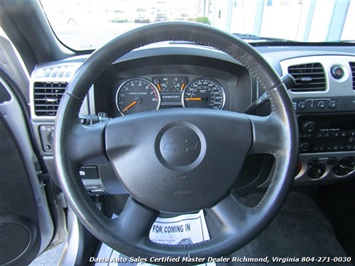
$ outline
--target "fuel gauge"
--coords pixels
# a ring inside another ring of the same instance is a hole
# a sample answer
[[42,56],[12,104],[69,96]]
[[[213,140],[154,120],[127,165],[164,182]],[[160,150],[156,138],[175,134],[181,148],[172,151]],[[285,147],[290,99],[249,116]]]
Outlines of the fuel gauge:
[[153,82],[156,86],[160,92],[162,92],[168,90],[169,83],[169,79],[166,77],[161,77],[157,78],[153,78]]
[[164,76],[162,77],[153,77],[153,81],[154,85],[158,88],[161,93],[181,93],[184,89],[186,86],[188,79],[185,77]]

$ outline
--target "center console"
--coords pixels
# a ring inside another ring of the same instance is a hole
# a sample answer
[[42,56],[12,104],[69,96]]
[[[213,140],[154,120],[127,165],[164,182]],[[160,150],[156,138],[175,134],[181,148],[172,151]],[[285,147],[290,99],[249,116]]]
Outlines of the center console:
[[355,116],[350,114],[346,115],[342,114],[330,114],[326,115],[304,115],[298,117],[299,131],[299,148],[300,156],[299,171],[297,177],[301,179],[308,179],[313,180],[340,178],[349,176],[355,172]]
[[326,55],[328,56],[308,56],[289,59],[280,62],[283,74],[293,75],[296,85],[288,91],[297,117],[299,132],[299,158],[298,167],[294,183],[317,183],[338,180],[355,175],[355,60],[353,56]]

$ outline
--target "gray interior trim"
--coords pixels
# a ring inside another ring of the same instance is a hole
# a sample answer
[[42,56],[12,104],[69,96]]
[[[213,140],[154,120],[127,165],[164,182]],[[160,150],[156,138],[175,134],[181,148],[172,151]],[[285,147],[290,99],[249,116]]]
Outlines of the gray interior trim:
[[77,218],[70,207],[68,207],[68,240],[62,254],[59,264],[64,266],[69,265],[76,265],[77,257],[79,253],[79,227]]
[[[326,80],[326,91],[317,91],[297,92],[289,91],[290,99],[297,98],[337,97],[346,96],[355,96],[355,92],[352,87],[352,76],[350,67],[348,62],[355,62],[355,56],[347,56],[329,55],[327,56],[312,56],[302,57],[284,60],[280,62],[282,70],[283,75],[288,74],[288,67],[292,65],[306,64],[311,63],[320,63],[324,67]],[[342,67],[344,71],[344,77],[338,80],[334,79],[330,73],[331,66],[338,65]]]
[[42,252],[49,244],[52,238],[54,229],[46,198],[43,190],[37,176],[38,173],[35,165],[39,165],[37,159],[31,148],[32,146],[27,130],[26,123],[23,117],[21,108],[15,97],[7,85],[1,77],[0,80],[11,96],[11,100],[0,104],[0,111],[9,126],[10,126],[15,138],[17,139],[19,148],[22,154],[24,163],[28,173],[30,183],[33,190],[33,194],[36,195],[38,214],[41,219],[38,220],[41,234],[41,241],[40,252]]
[[22,59],[16,49],[3,31],[0,28],[0,50],[1,52],[0,63],[12,77],[17,84],[26,99],[27,103],[29,103],[29,93],[28,89],[30,77]]

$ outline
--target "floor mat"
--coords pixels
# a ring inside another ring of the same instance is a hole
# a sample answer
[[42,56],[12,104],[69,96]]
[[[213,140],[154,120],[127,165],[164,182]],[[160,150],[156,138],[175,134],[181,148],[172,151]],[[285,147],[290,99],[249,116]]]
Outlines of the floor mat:
[[61,243],[51,248],[44,252],[32,262],[29,266],[55,266],[59,265],[59,262],[64,249],[66,243]]
[[335,233],[340,242],[349,256],[351,256],[355,261],[355,179],[353,179],[348,181],[337,184],[334,184],[322,187],[319,189],[317,199],[320,205],[326,214],[333,225],[335,229]]
[[[268,257],[271,262],[277,262],[284,265],[292,264],[299,259],[301,263],[302,258],[312,258],[307,262],[312,263],[319,258],[328,257],[332,258],[337,257],[343,257],[347,255],[336,238],[334,232],[334,228],[314,200],[308,195],[301,193],[291,192],[288,197],[287,201],[278,215],[270,225],[256,238],[246,246],[231,255],[233,257],[244,258],[261,258]],[[261,198],[262,194],[252,194],[243,199],[247,205],[255,205]],[[251,263],[243,263],[243,265],[254,265]]]

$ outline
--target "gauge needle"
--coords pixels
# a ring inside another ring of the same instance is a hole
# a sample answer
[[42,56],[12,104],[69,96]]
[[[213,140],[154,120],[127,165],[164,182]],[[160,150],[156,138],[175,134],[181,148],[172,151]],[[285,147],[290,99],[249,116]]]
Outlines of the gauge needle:
[[157,87],[159,91],[161,91],[161,87],[159,79],[155,79],[153,82]]
[[138,98],[134,98],[136,99],[121,111],[124,112],[126,111],[137,104],[138,104],[142,103],[143,99],[140,97],[136,97]]
[[126,107],[121,111],[124,112],[131,108],[132,107],[137,104],[137,101],[134,101],[131,103]]
[[185,98],[186,101],[200,101],[204,99],[200,97],[195,97],[193,98]]

